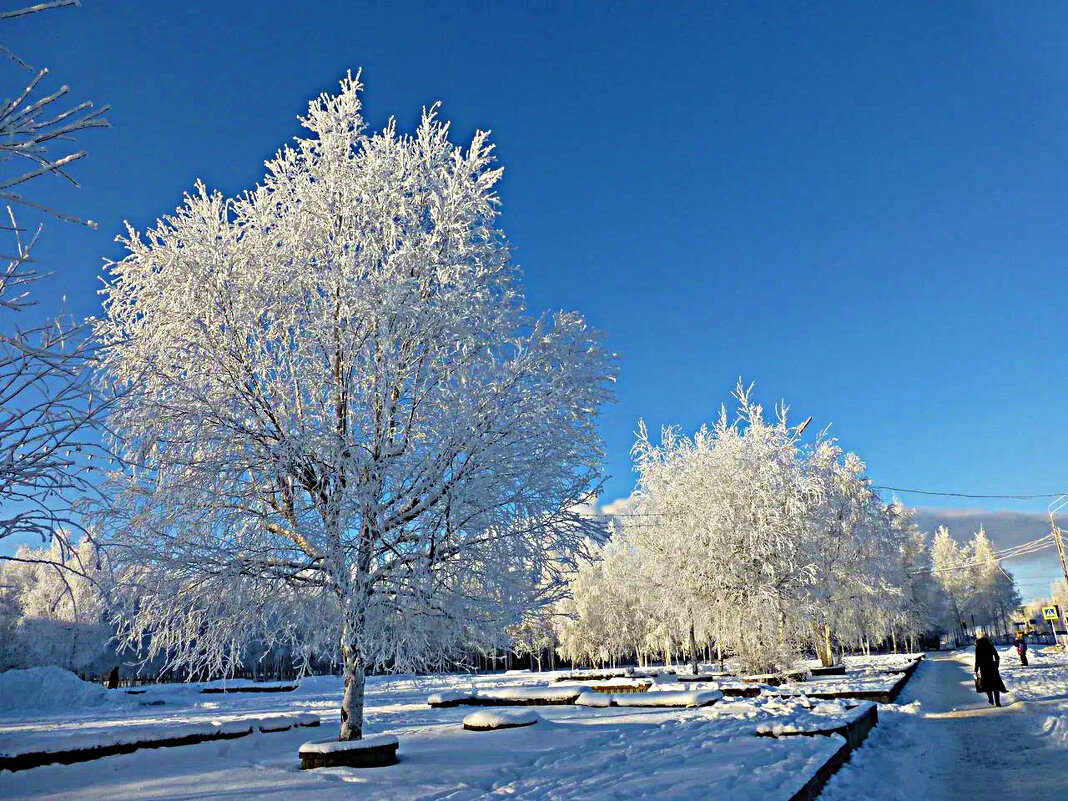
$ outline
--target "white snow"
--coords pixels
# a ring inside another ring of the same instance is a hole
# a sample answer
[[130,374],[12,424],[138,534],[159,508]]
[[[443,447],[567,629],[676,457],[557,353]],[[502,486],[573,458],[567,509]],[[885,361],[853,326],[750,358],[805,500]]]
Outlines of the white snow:
[[356,740],[340,741],[335,738],[305,742],[299,748],[299,754],[328,754],[367,749],[398,744],[398,739],[395,735],[380,734],[366,737]]
[[0,713],[74,709],[105,704],[112,700],[121,700],[101,685],[85,682],[72,673],[58,667],[50,666],[11,670],[0,673]]
[[582,693],[591,690],[588,686],[560,682],[547,686],[504,686],[482,690],[477,689],[445,691],[431,694],[427,699],[428,706],[457,701],[490,701],[513,702],[518,704],[535,702],[550,703],[573,703]]
[[900,696],[898,704],[879,706],[880,723],[844,768],[833,777],[821,795],[821,801],[900,801],[1010,798],[1014,801],[1046,801],[1068,798],[1068,772],[1063,767],[1068,756],[1068,742],[1060,736],[1058,724],[1068,719],[1065,697],[1068,687],[1056,674],[1059,660],[1054,659],[1027,674],[1016,659],[1002,655],[1002,674],[1012,696],[1017,693],[1035,694],[1033,701],[1017,702],[999,709],[988,706],[986,698],[974,691],[968,651],[954,654],[929,654]]
[[[715,798],[749,801],[789,797],[843,742],[839,737],[756,738],[756,726],[773,720],[789,706],[768,706],[770,699],[719,703],[705,708],[597,708],[568,705],[538,706],[543,723],[484,737],[465,732],[460,724],[472,709],[427,707],[427,694],[464,691],[516,693],[529,680],[531,692],[558,674],[531,675],[375,676],[368,678],[365,740],[382,733],[399,737],[401,760],[396,766],[377,769],[335,768],[299,771],[298,751],[307,738],[306,729],[170,748],[150,749],[73,765],[51,765],[13,773],[0,771],[0,798],[60,801],[121,801],[186,798],[306,800],[339,797],[397,801],[448,797],[452,801],[473,801],[499,795],[527,799]],[[279,720],[274,715],[314,714],[323,717],[323,738],[335,737],[342,682],[338,676],[307,678],[296,692],[204,695],[174,687],[145,689],[167,702],[159,707],[104,705],[88,709],[0,716],[0,749],[45,747],[71,737],[123,733],[137,738],[150,728],[174,732],[180,727],[230,722],[239,727]],[[527,708],[480,712],[532,712]],[[671,695],[665,688],[649,695]]]
[[777,704],[769,699],[763,710],[777,715],[772,722],[762,723],[757,726],[758,733],[777,737],[792,734],[823,732],[845,725],[859,718],[875,705],[871,702],[863,702],[853,707],[839,701],[817,703],[813,705],[806,699],[794,701],[792,706],[787,704]]
[[122,725],[100,729],[76,730],[65,735],[47,739],[29,739],[21,742],[5,738],[0,741],[0,757],[12,757],[29,753],[54,753],[67,751],[92,749],[124,744],[158,742],[193,736],[213,737],[222,734],[247,734],[257,730],[264,732],[275,732],[294,727],[316,726],[319,722],[319,716],[308,713],[298,713],[204,721],[192,723],[164,722],[142,725]]
[[585,707],[604,708],[612,706],[614,696],[611,694],[588,691],[583,693],[576,699],[576,705]]
[[[846,656],[843,661],[846,667],[846,675],[816,676],[802,682],[789,682],[780,686],[777,691],[783,693],[839,693],[862,692],[888,692],[912,663],[922,656],[921,654],[881,654],[868,656]],[[807,662],[801,666],[809,667],[819,663]]]
[[[578,697],[576,704],[584,706],[599,707],[607,706],[626,707],[659,707],[666,708],[689,707],[701,707],[715,703],[723,698],[723,693],[717,690],[691,691],[681,690],[663,690],[659,691],[619,693],[614,694],[604,693],[585,692]],[[609,699],[605,704],[598,696]]]
[[537,712],[531,709],[521,710],[482,710],[466,715],[463,720],[463,727],[471,729],[492,729],[522,727],[538,723],[541,719]]

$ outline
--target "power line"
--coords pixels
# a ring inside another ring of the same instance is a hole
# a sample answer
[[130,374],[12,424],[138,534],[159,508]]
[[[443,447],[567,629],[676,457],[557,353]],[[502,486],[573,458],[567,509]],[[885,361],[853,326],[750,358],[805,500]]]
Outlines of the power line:
[[893,491],[903,493],[945,497],[956,497],[976,499],[1006,499],[1025,500],[1058,498],[1068,493],[1063,492],[1034,494],[976,494],[956,492],[946,492],[903,488],[880,485],[871,485],[872,489]]
[[[1031,500],[1057,498],[1068,495],[1068,491],[1064,492],[1024,494],[980,494],[916,489],[896,487],[885,485],[870,485],[870,489],[891,491],[908,494],[915,494],[940,497],[954,497],[976,499]],[[668,513],[656,513],[626,512],[602,513],[603,517],[666,517]]]
[[[994,557],[997,561],[1000,569],[1000,562],[1033,554],[1047,549],[1053,546],[1053,540],[1052,535],[1045,535],[1044,537],[994,552]],[[949,567],[937,568],[933,566],[910,571],[909,575],[917,575],[927,573],[941,574],[973,569],[985,566],[987,562],[977,560]]]

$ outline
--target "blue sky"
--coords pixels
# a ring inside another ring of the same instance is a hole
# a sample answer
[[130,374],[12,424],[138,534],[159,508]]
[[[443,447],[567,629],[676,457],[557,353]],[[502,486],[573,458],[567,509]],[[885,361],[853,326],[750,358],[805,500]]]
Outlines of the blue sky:
[[[423,106],[439,99],[461,142],[477,127],[491,128],[504,167],[502,224],[524,269],[531,308],[579,308],[623,356],[618,402],[603,415],[610,498],[628,494],[633,482],[628,453],[638,419],[692,429],[712,417],[742,375],[767,403],[786,398],[801,420],[809,414],[863,456],[878,484],[984,493],[1068,491],[1065,340],[1068,234],[1068,6],[985,3],[821,4],[476,4],[201,2],[173,3],[85,0],[83,7],[5,23],[6,43],[71,87],[73,97],[111,104],[113,129],[84,137],[91,156],[73,171],[85,186],[76,192],[41,183],[36,196],[101,222],[98,232],[50,222],[37,256],[57,274],[43,301],[65,292],[71,312],[94,313],[101,258],[120,254],[113,240],[125,218],[141,229],[174,208],[197,177],[230,194],[254,184],[266,157],[298,131],[295,118],[318,91],[333,90],[346,69],[363,67],[366,115],[375,128],[393,113],[409,129]],[[1041,512],[1044,503],[989,503],[991,507]]]

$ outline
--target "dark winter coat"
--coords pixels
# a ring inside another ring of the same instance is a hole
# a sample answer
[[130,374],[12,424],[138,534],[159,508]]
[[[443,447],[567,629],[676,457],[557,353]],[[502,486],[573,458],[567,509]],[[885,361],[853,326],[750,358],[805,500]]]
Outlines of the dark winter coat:
[[985,637],[981,637],[976,641],[975,650],[975,671],[979,679],[976,689],[981,693],[994,692],[1005,693],[1007,690],[1001,678],[999,670],[1000,657],[992,643]]

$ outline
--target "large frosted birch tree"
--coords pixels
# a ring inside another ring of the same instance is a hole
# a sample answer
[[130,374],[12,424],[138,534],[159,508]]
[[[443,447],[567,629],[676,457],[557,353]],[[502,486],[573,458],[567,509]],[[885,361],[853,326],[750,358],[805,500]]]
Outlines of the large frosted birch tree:
[[414,135],[401,135],[392,120],[380,133],[364,134],[358,78],[348,77],[337,95],[313,99],[302,122],[308,133],[270,159],[261,185],[232,200],[198,186],[181,207],[143,235],[129,231],[126,257],[111,266],[97,332],[105,348],[106,381],[119,397],[109,421],[128,468],[114,477],[113,502],[99,514],[114,563],[126,586],[122,631],[134,643],[146,636],[172,663],[218,671],[234,666],[246,636],[288,609],[304,610],[286,635],[295,642],[332,630],[345,675],[340,738],[361,738],[365,672],[370,668],[411,668],[454,650],[485,622],[495,630],[518,621],[524,608],[555,595],[563,569],[598,529],[579,507],[599,488],[601,452],[594,416],[609,396],[615,361],[599,339],[574,312],[530,319],[498,220],[496,185],[501,175],[483,131],[464,150],[449,141],[449,127],[427,109]]

